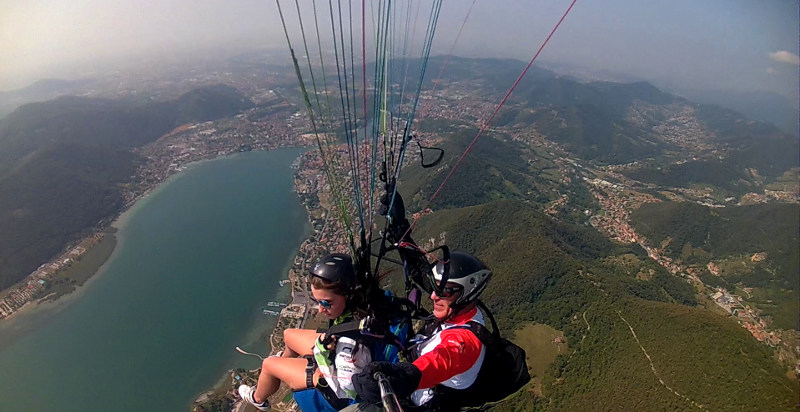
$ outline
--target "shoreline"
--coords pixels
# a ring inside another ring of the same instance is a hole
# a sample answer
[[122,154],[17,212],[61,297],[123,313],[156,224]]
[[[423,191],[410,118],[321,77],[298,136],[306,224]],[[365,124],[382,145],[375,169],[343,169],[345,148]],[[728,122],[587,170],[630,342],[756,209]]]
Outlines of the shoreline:
[[[48,276],[61,277],[64,271],[77,267],[88,273],[80,282],[76,281],[71,289],[58,292],[45,291],[39,296],[28,300],[7,316],[0,318],[0,331],[9,331],[3,339],[12,342],[47,321],[84,293],[91,284],[102,276],[105,267],[125,240],[119,234],[128,224],[138,209],[146,204],[150,196],[167,187],[181,172],[202,162],[230,157],[236,153],[209,159],[201,159],[185,165],[167,178],[140,194],[115,215],[104,220],[104,225],[88,236],[80,240],[52,261],[41,265],[45,267],[60,260],[80,246],[83,250],[68,267],[59,268]],[[287,257],[281,280],[290,287],[289,291],[281,291],[278,301],[286,304],[275,319],[275,323],[254,333],[252,343],[267,343],[268,348],[261,346],[259,351],[267,348],[272,355],[283,347],[283,329],[302,327],[317,314],[310,307],[305,289],[304,268],[312,263],[319,252],[317,246],[326,231],[330,232],[335,225],[333,214],[329,220],[327,210],[317,196],[317,190],[301,190],[303,175],[307,181],[316,180],[319,173],[308,154],[314,150],[306,150],[297,157],[292,164],[294,181],[292,193],[297,196],[307,215],[305,231],[295,253]],[[204,398],[212,401],[230,394],[231,382],[241,377],[237,375],[245,370],[236,369],[228,371],[216,381],[211,389],[200,394],[193,404]],[[104,238],[113,246],[99,259],[85,259],[100,250]],[[289,393],[283,388],[276,394],[284,398]],[[93,240],[92,244],[82,247],[89,238]],[[329,233],[328,240],[334,242],[336,238]],[[19,283],[24,284],[30,281],[30,276]],[[254,331],[260,328],[254,323]],[[258,369],[254,371],[257,378]]]
[[[81,292],[102,272],[105,265],[111,258],[118,245],[117,230],[111,227],[105,227],[83,239],[74,247],[54,260],[43,264],[31,275],[5,291],[4,299],[12,295],[16,291],[29,286],[31,282],[37,282],[41,286],[26,301],[9,313],[0,318],[0,326],[21,316],[32,314],[48,305],[54,305],[62,299]],[[52,268],[49,272],[36,274],[43,268]],[[62,263],[59,267],[52,269],[58,262]],[[75,249],[81,250],[80,254],[75,253]]]
[[[121,190],[118,210],[100,219],[77,238],[65,243],[63,249],[33,271],[0,292],[0,327],[4,324],[3,320],[15,313],[29,302],[34,302],[50,292],[42,293],[46,284],[60,269],[85,252],[87,240],[106,232],[124,227],[132,210],[151,194],[160,189],[168,182],[181,172],[204,161],[219,159],[250,151],[268,151],[285,148],[305,148],[313,145],[313,136],[298,134],[297,127],[305,128],[302,120],[294,119],[292,106],[281,100],[272,102],[267,105],[273,109],[271,113],[261,113],[259,107],[244,111],[244,115],[255,114],[259,117],[253,121],[246,116],[236,116],[184,125],[178,127],[143,146],[134,147],[131,152],[142,157],[144,161],[138,164],[130,181]],[[27,312],[41,305],[35,304],[24,307]],[[52,299],[58,300],[69,293],[63,293]]]
[[[315,168],[314,150],[309,150],[300,155],[293,165],[295,185],[294,191],[307,213],[309,226],[308,234],[287,266],[287,278],[291,289],[285,306],[277,317],[276,322],[265,343],[269,346],[269,355],[275,355],[283,346],[283,331],[288,328],[302,328],[309,323],[317,322],[316,311],[308,298],[305,279],[303,275],[310,267],[315,258],[325,250],[334,251],[337,245],[346,245],[344,234],[337,232],[337,219],[320,200],[320,195],[325,185],[324,181],[320,183],[319,173]],[[230,369],[209,389],[197,395],[191,407],[191,411],[198,412],[216,410],[222,406],[235,410],[244,406],[236,391],[239,383],[256,384],[260,367],[252,370]],[[282,384],[280,389],[271,396],[273,409],[280,411],[289,410],[292,401],[284,402],[292,391]]]
[[[111,259],[123,240],[117,233],[124,228],[137,209],[145,204],[141,202],[166,187],[183,172],[204,162],[231,157],[241,153],[237,151],[210,158],[200,158],[184,164],[180,169],[171,169],[168,176],[151,187],[147,187],[144,191],[125,203],[119,211],[112,215],[103,219],[92,231],[92,233],[70,244],[56,257],[40,265],[36,270],[14,285],[0,292],[0,328],[20,316],[27,316],[48,308],[43,306],[52,305],[71,295],[81,291],[100,275],[105,264]],[[87,263],[83,262],[83,258],[97,252],[97,247],[102,245],[103,237],[113,238],[113,247],[103,253],[104,257],[97,262]],[[62,275],[74,266],[81,266],[80,272],[89,274],[76,278]],[[52,292],[50,290],[51,285],[65,282],[70,284]],[[270,151],[289,147],[266,148],[259,151]]]
[[[42,274],[38,270],[4,292],[6,296],[17,287],[45,278],[49,281],[76,265],[87,274],[79,281],[70,284],[71,288],[54,292],[47,290],[34,297],[29,298],[9,314],[0,318],[0,330],[20,329],[20,324],[29,323],[28,328],[35,328],[39,321],[60,310],[82,294],[90,284],[101,276],[107,263],[112,260],[115,252],[124,241],[118,233],[125,228],[138,208],[145,204],[150,195],[162,190],[182,172],[203,162],[225,158],[240,153],[233,152],[211,158],[201,158],[185,164],[178,170],[172,170],[169,176],[149,187],[125,203],[120,211],[106,218],[87,236],[68,246],[60,255],[49,262],[42,264],[39,268],[52,268],[50,272]],[[292,327],[299,328],[314,320],[316,312],[309,304],[303,272],[323,250],[335,250],[324,244],[345,244],[337,231],[337,222],[321,199],[324,183],[319,182],[319,170],[314,157],[308,154],[314,150],[306,150],[293,161],[294,177],[294,193],[306,211],[308,221],[304,237],[295,254],[289,257],[284,270],[287,276],[283,278],[292,288],[281,298],[288,300],[276,319],[274,327],[264,329],[255,341],[268,343],[271,355],[283,346],[283,330]],[[207,401],[218,401],[220,397],[231,397],[230,384],[243,378],[237,375],[245,370],[236,369],[227,371],[211,389],[200,394],[193,403],[193,409],[197,410],[198,402]],[[104,238],[113,245],[98,259],[83,259],[98,252]],[[65,262],[65,259],[72,259],[67,266],[50,267],[58,262]],[[283,387],[276,395],[283,399],[289,394]],[[268,151],[286,147],[262,149]],[[14,340],[17,334],[13,333],[9,337]],[[286,405],[278,401],[275,406]],[[291,147],[305,147],[301,144]],[[257,379],[258,368],[254,372]]]
[[[124,228],[137,209],[143,205],[141,201],[147,199],[149,195],[165,187],[186,168],[172,174],[166,179],[139,195],[129,202],[118,212],[103,220],[104,224],[98,228],[91,234],[79,240],[76,246],[70,246],[56,258],[42,264],[40,268],[50,266],[62,261],[76,248],[84,249],[67,267],[60,267],[47,275],[54,283],[61,279],[55,279],[60,277],[68,282],[75,281],[73,287],[63,290],[45,293],[45,296],[32,298],[17,308],[12,313],[0,318],[0,323],[4,323],[20,316],[32,315],[41,309],[49,309],[41,306],[48,304],[55,304],[63,299],[81,292],[102,274],[104,266],[113,257],[114,253],[122,243],[121,237],[117,236],[118,232]],[[112,239],[113,245],[101,259],[87,264],[83,262],[83,257],[97,252],[97,248],[102,246],[103,239],[97,240],[98,237],[106,237]],[[72,268],[73,263],[89,274],[78,279],[63,275]],[[23,285],[31,282],[31,278],[37,278],[35,272],[3,292],[4,296],[8,296],[14,289],[18,289]],[[97,241],[86,247],[81,246],[95,238]],[[214,159],[200,159],[192,164]]]
[[[50,383],[57,376],[67,384],[51,383],[56,388],[37,400],[54,398],[56,392],[90,410],[95,395],[113,400],[109,392],[93,395],[82,390],[96,384],[121,388],[132,382],[160,399],[154,409],[187,410],[197,394],[216,382],[228,368],[255,368],[254,358],[241,356],[233,350],[236,345],[263,353],[265,340],[275,325],[276,317],[262,313],[261,308],[271,309],[268,301],[288,301],[289,287],[279,287],[292,263],[299,245],[310,233],[306,212],[294,194],[292,163],[305,148],[294,148],[281,151],[247,153],[197,167],[142,203],[119,236],[126,239],[97,280],[76,299],[58,300],[58,309],[15,319],[13,327],[0,331],[1,338],[11,337],[15,327],[24,326],[23,334],[0,350],[9,367],[4,375],[9,404],[26,404],[24,390],[10,390],[25,377]],[[136,410],[147,409],[145,398],[118,401],[125,405],[139,405]],[[31,368],[28,361],[50,359],[49,368]],[[186,381],[182,389],[163,391],[175,382],[173,376]],[[106,367],[118,358],[124,378]],[[150,331],[155,340],[143,336],[139,331]],[[86,364],[74,364],[73,359],[84,359]],[[251,334],[254,325],[261,330]]]
[[[101,253],[100,259],[88,261],[78,260],[76,266],[81,266],[80,269],[89,273],[86,277],[69,290],[62,293],[54,292],[47,293],[43,296],[29,301],[9,315],[0,320],[0,348],[3,348],[37,329],[82,296],[95,281],[100,278],[105,271],[107,263],[111,260],[112,253],[117,250],[116,231],[104,233],[114,247],[107,254]],[[87,249],[86,254],[91,256],[97,249]],[[62,276],[61,271],[55,276]]]

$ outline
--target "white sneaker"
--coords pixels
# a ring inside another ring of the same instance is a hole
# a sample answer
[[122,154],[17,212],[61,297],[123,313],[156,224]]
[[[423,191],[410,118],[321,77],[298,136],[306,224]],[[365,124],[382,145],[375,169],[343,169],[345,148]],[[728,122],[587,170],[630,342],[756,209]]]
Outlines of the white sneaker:
[[254,397],[255,390],[255,386],[251,387],[247,385],[242,385],[237,389],[241,397],[260,411],[270,411],[270,404],[268,400],[266,400],[262,403],[257,403]]

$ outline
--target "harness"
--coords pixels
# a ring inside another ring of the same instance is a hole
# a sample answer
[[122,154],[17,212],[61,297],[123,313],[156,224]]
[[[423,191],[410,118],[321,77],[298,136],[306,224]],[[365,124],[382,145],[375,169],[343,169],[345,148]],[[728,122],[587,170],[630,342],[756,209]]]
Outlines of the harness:
[[433,386],[434,398],[424,408],[437,411],[462,410],[485,410],[517,391],[530,381],[525,351],[521,348],[501,336],[495,320],[492,314],[479,299],[478,306],[484,314],[488,317],[493,329],[491,331],[484,325],[470,320],[466,324],[449,327],[456,328],[469,329],[484,345],[486,355],[474,383],[465,389],[457,389],[441,385]]
[[330,343],[333,336],[349,338],[372,346],[373,361],[389,361],[396,362],[401,357],[405,357],[409,332],[411,328],[411,319],[421,319],[413,315],[415,311],[414,304],[407,299],[394,297],[388,291],[378,299],[373,299],[371,306],[371,314],[360,320],[350,320],[332,325],[325,329],[321,329],[317,331],[327,335],[321,343],[326,344]]
[[[299,405],[302,404],[311,410],[328,410],[324,403],[326,402],[335,410],[342,409],[354,401],[348,398],[340,398],[324,376],[320,376],[315,386],[313,380],[316,371],[321,368],[319,363],[322,359],[317,360],[316,354],[302,356],[307,360],[307,364],[305,368],[306,384],[306,388],[302,390],[296,391],[294,396]],[[353,313],[350,310],[330,322],[329,330],[343,327],[340,325],[346,325],[357,321],[353,321]],[[328,361],[327,365],[335,368],[335,360],[336,352],[334,348],[328,355]],[[321,342],[323,346],[327,346],[331,341],[328,334],[325,341]],[[358,345],[354,348],[358,352]],[[319,333],[325,330],[318,330]]]

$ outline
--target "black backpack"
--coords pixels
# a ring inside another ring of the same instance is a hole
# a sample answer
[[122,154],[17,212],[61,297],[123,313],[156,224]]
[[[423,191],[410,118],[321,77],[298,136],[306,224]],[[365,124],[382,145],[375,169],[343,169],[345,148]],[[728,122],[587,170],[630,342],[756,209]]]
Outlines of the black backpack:
[[482,410],[518,391],[530,381],[525,351],[514,343],[500,336],[494,317],[482,302],[478,301],[478,305],[489,318],[494,331],[489,331],[484,325],[471,321],[466,324],[455,328],[469,328],[485,346],[485,355],[482,365],[475,383],[465,390],[459,390],[439,385],[434,388],[435,409],[443,411],[460,410]]

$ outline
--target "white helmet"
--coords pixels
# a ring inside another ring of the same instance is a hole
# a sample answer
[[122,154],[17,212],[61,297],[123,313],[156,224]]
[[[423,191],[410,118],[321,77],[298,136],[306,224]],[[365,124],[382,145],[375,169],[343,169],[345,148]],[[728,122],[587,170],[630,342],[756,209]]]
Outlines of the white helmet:
[[[447,297],[458,290],[452,290],[456,288],[462,291],[460,295],[452,304],[456,306],[463,306],[477,299],[485,289],[492,275],[491,271],[482,262],[472,255],[463,252],[453,251],[445,262],[440,261],[432,268],[434,289],[439,297]],[[459,285],[454,288],[452,284]]]

